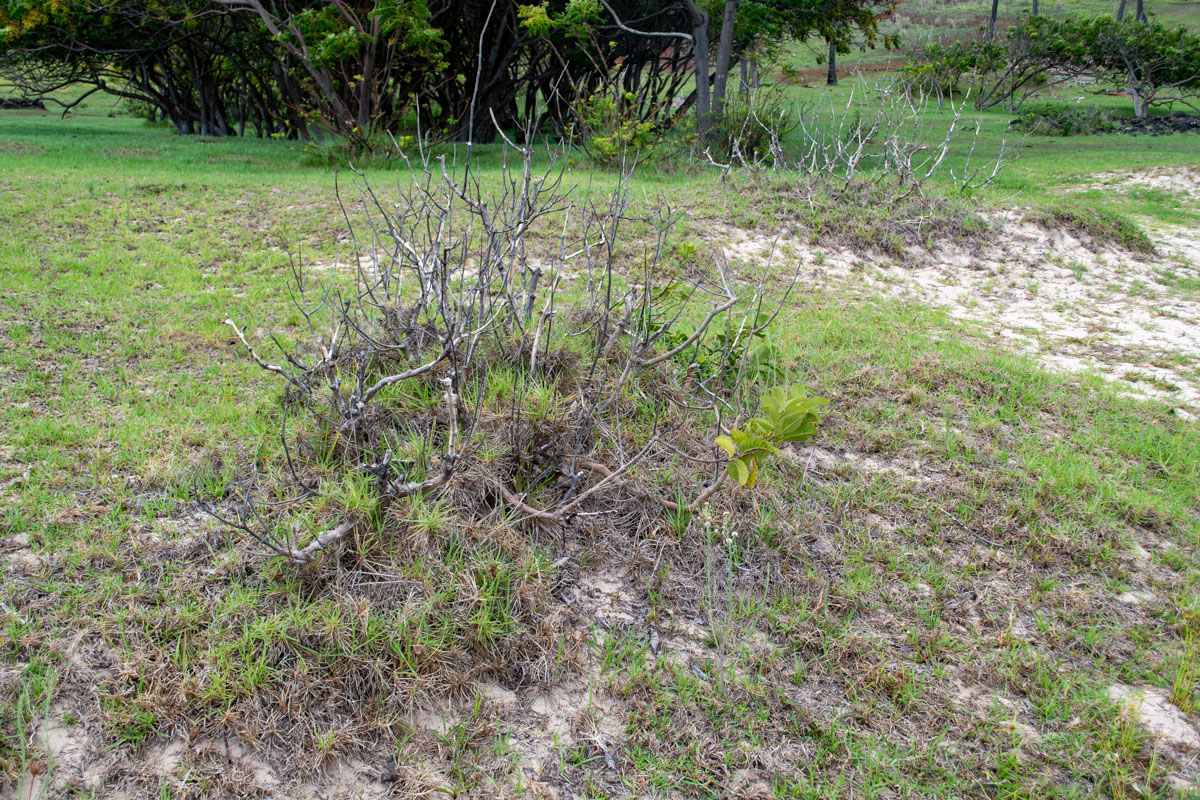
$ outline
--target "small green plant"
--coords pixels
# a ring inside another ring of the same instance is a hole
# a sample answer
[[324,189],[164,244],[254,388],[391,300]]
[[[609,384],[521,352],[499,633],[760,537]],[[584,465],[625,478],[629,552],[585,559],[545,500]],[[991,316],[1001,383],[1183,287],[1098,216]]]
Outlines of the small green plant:
[[570,137],[595,165],[616,166],[628,159],[660,161],[685,148],[694,138],[684,122],[664,124],[665,118],[670,116],[669,107],[640,95],[611,86],[581,98],[574,103]]
[[323,753],[328,753],[333,750],[337,742],[337,731],[325,731],[317,733],[316,744],[318,750]]
[[807,441],[817,434],[817,426],[821,421],[818,410],[829,402],[826,398],[809,396],[806,387],[797,385],[789,387],[777,386],[764,393],[760,408],[760,415],[749,420],[743,429],[731,429],[728,435],[718,436],[715,443],[726,451],[730,459],[727,465],[729,475],[741,486],[749,488],[756,483],[760,461],[766,456],[779,453],[782,444]]
[[126,745],[136,749],[148,738],[156,734],[159,722],[153,712],[145,708],[136,701],[130,701],[123,698],[114,697],[107,700],[108,722],[109,730],[119,744]]
[[[778,348],[768,340],[769,326],[760,325],[758,318],[752,327],[744,324],[735,330],[717,332],[696,342],[695,346],[678,353],[674,361],[692,371],[697,378],[706,381],[719,373],[719,382],[726,382],[740,377],[753,382],[763,382],[784,379],[784,370],[779,366],[782,356]],[[649,325],[650,332],[656,334],[663,330],[661,341],[667,348],[674,348],[687,341],[695,331],[661,322]],[[676,283],[664,291],[664,297],[680,290],[680,284]],[[740,359],[735,355],[743,351],[744,355]]]
[[1171,687],[1170,698],[1171,702],[1186,713],[1193,713],[1200,705],[1196,701],[1197,689],[1200,685],[1200,635],[1190,631],[1186,635],[1185,644],[1176,667]]

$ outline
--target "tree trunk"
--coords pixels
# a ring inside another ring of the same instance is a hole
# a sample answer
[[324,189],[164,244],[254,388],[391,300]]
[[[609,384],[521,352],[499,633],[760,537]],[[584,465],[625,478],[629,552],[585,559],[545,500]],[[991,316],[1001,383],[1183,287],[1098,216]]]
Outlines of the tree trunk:
[[1117,21],[1123,20],[1125,13],[1127,0],[1120,0],[1116,16]]
[[1136,118],[1141,119],[1145,118],[1148,114],[1148,105],[1136,86],[1132,86],[1127,87],[1127,91],[1130,95],[1133,101]]
[[1144,0],[1137,0],[1135,20],[1144,23],[1149,21],[1144,8]]
[[178,135],[192,135],[194,131],[193,123],[190,117],[183,113],[177,112],[173,109],[171,115],[174,126]]
[[693,26],[692,37],[695,65],[697,132],[702,141],[709,137],[711,126],[711,109],[709,63],[708,14],[698,5],[697,0],[685,0]]
[[1032,4],[1031,15],[1034,16],[1039,16],[1039,0],[1032,0]]
[[987,32],[987,38],[989,41],[993,40],[995,36],[998,12],[999,0],[992,0],[991,8]]
[[750,88],[748,66],[748,59],[743,57],[739,62],[740,74],[739,93],[745,95],[749,93]]
[[827,85],[834,86],[838,85],[838,80],[836,64],[836,45],[830,41],[829,45],[828,64]]
[[375,43],[372,39],[364,47],[363,71],[359,84],[356,115],[355,121],[361,136],[369,137],[372,132],[371,125],[376,109],[372,108],[373,85],[375,78]]
[[723,114],[729,68],[731,57],[736,19],[740,0],[726,0],[723,14],[721,32],[716,64],[716,68],[712,99],[712,110],[714,118],[720,118]]

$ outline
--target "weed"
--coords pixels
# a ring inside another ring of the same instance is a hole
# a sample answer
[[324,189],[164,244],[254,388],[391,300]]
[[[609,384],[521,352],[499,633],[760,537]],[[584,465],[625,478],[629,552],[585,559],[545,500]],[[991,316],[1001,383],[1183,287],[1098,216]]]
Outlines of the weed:
[[1170,700],[1185,713],[1194,713],[1200,706],[1200,634],[1189,628],[1175,667],[1171,683]]

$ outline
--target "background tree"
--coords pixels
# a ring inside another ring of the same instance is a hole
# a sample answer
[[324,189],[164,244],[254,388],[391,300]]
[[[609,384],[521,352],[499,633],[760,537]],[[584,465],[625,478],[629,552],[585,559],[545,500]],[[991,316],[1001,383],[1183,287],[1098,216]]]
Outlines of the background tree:
[[100,91],[137,103],[170,120],[178,132],[217,136],[243,131],[248,123],[262,135],[292,131],[296,122],[281,111],[280,92],[288,77],[273,72],[272,44],[259,26],[229,14],[207,0],[164,2],[155,0],[24,0],[0,5],[0,69],[6,79],[27,94],[42,95],[74,86],[89,94]]
[[1146,118],[1152,105],[1165,102],[1182,102],[1193,107],[1200,92],[1200,36],[1189,33],[1185,27],[1171,28],[1160,22],[1119,21],[1112,17],[1104,16],[1092,19],[1057,20],[1038,18],[1039,36],[1058,67],[1112,82],[1132,96],[1136,118]]
[[735,32],[737,25],[737,15],[741,0],[725,0],[721,23],[719,44],[715,67],[715,71],[712,102],[713,113],[717,116],[722,116],[728,80],[728,74],[733,54]]
[[515,130],[530,125],[565,135],[595,110],[660,134],[693,110],[701,138],[724,112],[730,68],[747,52],[766,58],[788,41],[819,37],[843,53],[855,42],[875,43],[879,18],[893,7],[891,0],[550,0],[535,5],[507,0],[0,0],[0,75],[29,96],[42,96],[68,86],[113,94],[138,105],[151,117],[169,119],[178,132],[217,136],[242,134],[251,126],[260,135],[340,138],[355,152],[387,140],[385,134],[420,124],[423,135],[490,142],[498,126]]
[[424,0],[334,0],[328,3],[287,0],[215,0],[218,4],[258,20],[270,33],[278,52],[303,88],[305,110],[314,115],[330,133],[347,137],[355,145],[364,145],[380,131],[394,128],[403,120],[417,94],[429,88],[439,70],[445,69],[446,42],[430,22],[430,10]]
[[[842,52],[847,52],[855,36],[861,36],[864,42],[872,45],[877,41],[879,21],[896,7],[892,0],[717,0],[706,7],[696,0],[683,0],[682,6],[688,30],[655,30],[630,22],[631,15],[619,13],[610,0],[601,0],[613,21],[625,33],[650,37],[672,37],[691,46],[694,69],[694,91],[684,104],[695,107],[698,132],[702,139],[708,137],[713,121],[723,115],[730,69],[743,53],[753,50],[757,53],[768,53],[785,41],[807,41],[810,37],[819,36],[834,44]],[[713,18],[720,19],[720,28],[715,32],[718,45],[715,63],[709,58],[708,43],[713,40],[712,22]],[[667,10],[671,4],[648,4]]]
[[[717,110],[716,87],[720,87],[723,96],[729,67],[741,54],[750,51],[771,55],[784,42],[805,42],[813,38],[824,40],[834,54],[849,52],[855,42],[874,47],[879,40],[879,23],[895,10],[896,4],[893,0],[741,0],[737,4],[726,0],[725,7],[727,13],[722,15],[722,26],[729,15],[730,6],[734,11],[734,29],[729,37],[730,57],[724,60],[719,52],[714,80],[714,114]],[[721,32],[722,44],[727,40],[724,27]],[[890,47],[894,40],[888,38],[883,44]]]

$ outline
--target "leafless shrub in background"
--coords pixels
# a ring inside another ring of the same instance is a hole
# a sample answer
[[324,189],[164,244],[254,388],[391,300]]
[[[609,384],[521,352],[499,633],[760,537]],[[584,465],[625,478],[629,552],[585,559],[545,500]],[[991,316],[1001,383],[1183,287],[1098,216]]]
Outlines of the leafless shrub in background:
[[[860,79],[841,110],[831,107],[826,114],[815,113],[801,122],[802,133],[797,168],[804,174],[824,174],[846,183],[865,173],[869,178],[886,177],[894,179],[903,193],[919,192],[941,169],[947,171],[955,188],[962,191],[987,185],[1013,158],[1006,138],[1002,138],[998,152],[987,156],[987,166],[972,166],[980,140],[981,120],[963,120],[969,97],[956,104],[950,99],[950,120],[931,117],[933,94],[901,77],[881,79],[869,87]],[[962,139],[969,138],[964,164],[955,171],[952,151],[962,147]]]
[[[1004,136],[996,153],[980,153],[981,121],[963,119],[971,97],[955,102],[949,99],[949,119],[931,114],[935,102],[941,108],[942,99],[924,85],[900,75],[883,77],[870,86],[860,77],[843,105],[811,106],[794,116],[795,136],[789,128],[793,116],[776,113],[766,119],[752,107],[740,126],[730,131],[727,163],[720,163],[709,152],[708,161],[728,174],[736,168],[756,173],[789,174],[822,177],[845,186],[859,178],[891,182],[897,200],[919,192],[941,171],[959,192],[989,185],[1016,156]],[[965,152],[957,166],[954,152]]]

